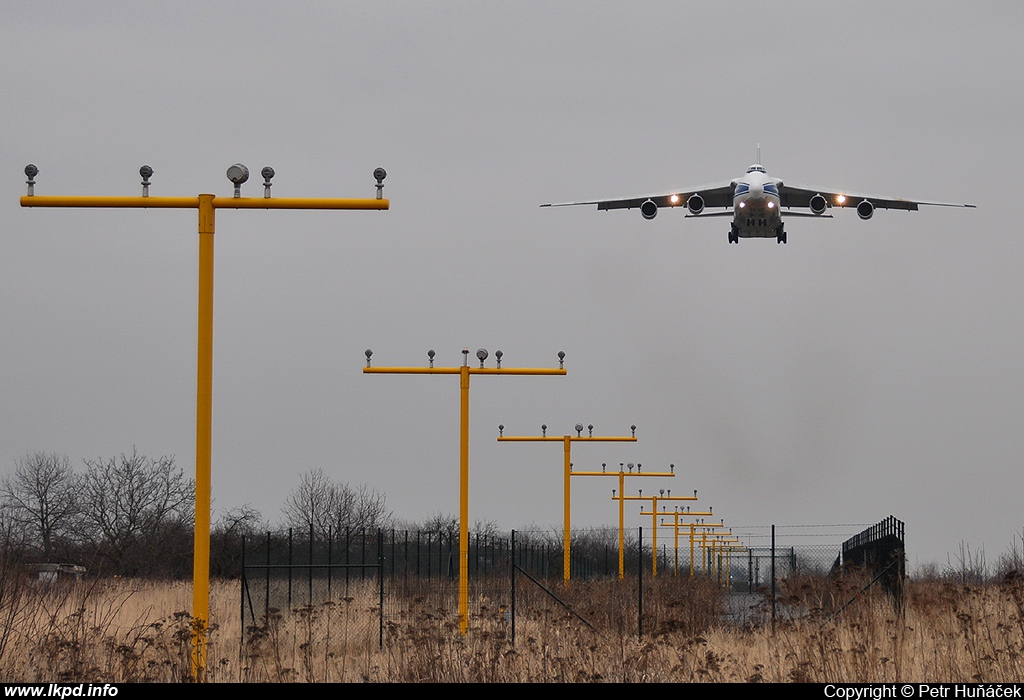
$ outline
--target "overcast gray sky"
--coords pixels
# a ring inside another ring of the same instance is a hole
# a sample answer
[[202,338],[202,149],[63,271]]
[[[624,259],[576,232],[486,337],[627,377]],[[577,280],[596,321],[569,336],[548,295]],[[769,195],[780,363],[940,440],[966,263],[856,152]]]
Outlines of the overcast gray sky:
[[[674,493],[693,490],[732,525],[872,523],[891,514],[906,521],[910,563],[945,562],[964,543],[994,559],[1022,536],[1022,325],[1024,249],[1012,183],[1022,158],[1024,5],[1001,2],[706,3],[646,2],[381,2],[174,2],[7,2],[0,6],[0,193],[0,472],[30,450],[57,451],[79,460],[129,451],[174,456],[189,473],[194,466],[197,244],[195,211],[21,209],[25,163],[39,166],[37,194],[139,194],[139,165],[153,166],[153,195],[231,194],[225,168],[241,161],[254,173],[243,194],[260,197],[259,168],[275,167],[275,196],[373,197],[373,168],[386,167],[390,212],[220,211],[217,216],[213,460],[215,511],[251,502],[276,521],[285,495],[308,468],[383,491],[396,514],[411,521],[458,508],[458,381],[453,377],[362,375],[366,347],[381,365],[424,364],[430,347],[443,365],[458,365],[462,346],[504,350],[506,366],[553,366],[564,349],[568,377],[475,377],[471,394],[471,516],[509,528],[561,522],[561,451],[556,445],[498,444],[497,423],[509,434],[567,433],[579,421],[608,436],[638,426],[636,445],[577,445],[573,458],[580,469],[637,460],[651,469],[677,465]],[[637,212],[537,208],[544,202],[653,193],[736,177],[754,160],[758,142],[769,173],[795,182],[910,198],[976,203],[977,210],[880,211],[867,223],[845,210],[831,220],[792,219],[788,245],[751,239],[729,246],[726,219],[690,220],[673,210],[645,222]],[[574,481],[574,525],[615,525],[609,480]]]

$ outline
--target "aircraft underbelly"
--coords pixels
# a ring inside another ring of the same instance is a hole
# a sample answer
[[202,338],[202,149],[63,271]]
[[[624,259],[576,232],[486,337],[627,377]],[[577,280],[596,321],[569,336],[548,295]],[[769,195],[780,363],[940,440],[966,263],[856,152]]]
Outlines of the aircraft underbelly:
[[776,238],[777,230],[781,223],[781,218],[777,207],[773,208],[748,206],[744,208],[737,208],[734,217],[734,222],[740,238]]

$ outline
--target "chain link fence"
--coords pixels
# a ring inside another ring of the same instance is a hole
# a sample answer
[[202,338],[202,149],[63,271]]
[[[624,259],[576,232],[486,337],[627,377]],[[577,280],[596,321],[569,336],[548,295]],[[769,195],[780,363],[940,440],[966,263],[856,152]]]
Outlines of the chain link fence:
[[[838,560],[841,541],[862,525],[820,527],[735,527],[739,544],[718,546],[705,537],[662,537],[656,546],[642,527],[621,534],[615,529],[591,529],[572,532],[570,582],[564,581],[562,532],[549,530],[471,533],[469,544],[469,626],[501,630],[512,640],[516,631],[533,637],[559,629],[578,629],[594,635],[641,635],[682,630],[697,632],[723,620],[737,624],[766,624],[772,614],[772,603],[782,597],[789,583],[806,576],[826,577]],[[347,649],[381,647],[390,636],[431,629],[454,634],[458,626],[459,531],[349,530],[321,534],[282,530],[244,541],[239,607],[243,625],[242,649],[251,651],[286,627],[297,646],[323,646],[324,640],[343,639]],[[775,614],[796,615],[800,610],[785,608]]]

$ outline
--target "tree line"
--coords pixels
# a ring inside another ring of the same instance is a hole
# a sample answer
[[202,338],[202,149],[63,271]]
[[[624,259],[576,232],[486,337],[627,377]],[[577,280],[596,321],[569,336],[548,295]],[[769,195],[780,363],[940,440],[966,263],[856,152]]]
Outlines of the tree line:
[[[193,548],[195,485],[176,464],[174,456],[149,457],[134,450],[114,457],[83,460],[83,467],[77,470],[66,455],[36,451],[15,460],[14,470],[0,478],[0,543],[6,554],[28,563],[75,563],[101,575],[181,577],[191,574]],[[354,486],[334,481],[319,468],[302,473],[299,485],[285,498],[283,526],[301,533],[343,532],[347,528],[388,528],[394,521],[383,494],[362,485]],[[247,505],[221,513],[211,527],[211,567],[214,573],[230,573],[235,567],[243,536],[256,537],[270,528],[260,511]]]

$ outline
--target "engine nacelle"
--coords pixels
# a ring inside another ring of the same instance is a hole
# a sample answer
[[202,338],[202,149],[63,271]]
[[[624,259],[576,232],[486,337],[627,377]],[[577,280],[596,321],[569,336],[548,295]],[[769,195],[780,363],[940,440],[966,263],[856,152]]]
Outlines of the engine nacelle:
[[703,198],[698,194],[693,194],[687,199],[686,206],[691,215],[699,215],[704,210],[705,204]]
[[640,210],[644,219],[649,220],[653,219],[657,216],[658,206],[652,199],[648,199],[640,205]]
[[874,212],[875,207],[870,201],[865,199],[858,203],[856,208],[858,216],[863,220],[867,220],[871,218]]
[[813,214],[820,215],[826,211],[827,207],[827,201],[825,197],[819,194],[812,196],[809,202],[809,206]]

